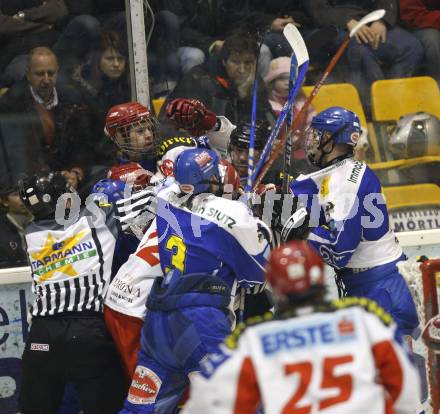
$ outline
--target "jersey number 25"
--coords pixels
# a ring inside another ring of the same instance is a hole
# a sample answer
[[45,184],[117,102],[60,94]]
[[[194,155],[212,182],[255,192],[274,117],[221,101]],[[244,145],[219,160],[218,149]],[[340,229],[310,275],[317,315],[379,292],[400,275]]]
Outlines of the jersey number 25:
[[[337,357],[329,357],[324,359],[323,364],[322,381],[320,387],[323,389],[335,388],[339,390],[337,395],[320,400],[319,405],[319,411],[331,406],[337,404],[347,401],[351,397],[353,382],[353,377],[349,374],[345,374],[336,376],[334,372],[335,368],[340,365],[349,363],[353,361],[353,355],[346,355]],[[313,367],[312,362],[300,362],[302,363],[289,364],[284,366],[284,371],[285,375],[299,374],[300,377],[299,386],[295,393],[283,409],[282,414],[307,414],[311,413],[312,407],[311,405],[298,406],[298,403],[306,393],[312,379]]]

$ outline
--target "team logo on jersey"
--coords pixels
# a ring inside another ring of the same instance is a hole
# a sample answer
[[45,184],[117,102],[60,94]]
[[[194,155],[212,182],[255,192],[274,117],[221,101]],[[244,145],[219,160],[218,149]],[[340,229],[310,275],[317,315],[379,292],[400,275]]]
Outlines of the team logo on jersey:
[[139,364],[136,368],[129,391],[127,398],[128,401],[133,404],[151,404],[155,402],[162,383],[161,379],[154,372],[148,368],[140,365]]
[[174,163],[173,161],[169,159],[165,159],[160,165],[159,167],[162,173],[165,177],[172,176],[174,176]]
[[48,280],[57,272],[63,273],[74,278],[78,274],[74,268],[73,263],[98,255],[92,241],[81,242],[88,231],[84,230],[62,240],[56,240],[53,234],[49,233],[42,247],[35,253],[31,253],[31,262],[33,274],[39,277],[38,283]]
[[283,351],[289,351],[295,349],[300,349],[326,345],[331,346],[337,343],[350,341],[356,339],[356,329],[354,321],[345,315],[338,319],[316,324],[309,323],[302,325],[292,325],[282,329],[277,328],[263,333],[260,338],[263,352],[267,355],[271,355]]
[[195,162],[200,166],[198,167],[202,168],[207,165],[211,160],[212,162],[212,158],[208,152],[204,151],[205,152],[202,152],[198,155],[195,158]]

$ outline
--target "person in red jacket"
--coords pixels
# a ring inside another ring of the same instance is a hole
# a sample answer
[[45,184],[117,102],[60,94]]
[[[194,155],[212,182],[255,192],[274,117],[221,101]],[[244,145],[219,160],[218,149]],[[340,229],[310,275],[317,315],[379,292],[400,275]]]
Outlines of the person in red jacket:
[[434,77],[440,85],[440,0],[400,0],[400,16],[403,23],[408,29],[412,30],[413,34],[417,36],[423,45],[428,75]]

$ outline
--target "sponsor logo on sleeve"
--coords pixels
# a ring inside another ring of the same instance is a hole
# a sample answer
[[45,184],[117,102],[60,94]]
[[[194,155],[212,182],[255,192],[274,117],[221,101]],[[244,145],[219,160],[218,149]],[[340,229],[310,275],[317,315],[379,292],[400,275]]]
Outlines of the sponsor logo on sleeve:
[[128,401],[133,404],[152,404],[155,402],[162,383],[161,379],[153,371],[146,367],[139,365],[136,368],[129,391],[127,398]]

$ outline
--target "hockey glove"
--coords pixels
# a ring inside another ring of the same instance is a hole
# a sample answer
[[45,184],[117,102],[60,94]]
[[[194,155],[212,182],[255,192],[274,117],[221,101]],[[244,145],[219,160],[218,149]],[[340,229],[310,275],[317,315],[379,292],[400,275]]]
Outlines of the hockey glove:
[[177,127],[187,130],[192,135],[201,135],[212,129],[216,125],[217,119],[215,113],[206,108],[204,104],[198,100],[192,99],[179,98],[173,100],[166,105],[166,117],[172,120]]
[[135,162],[129,162],[131,163],[119,164],[114,166],[108,171],[107,177],[113,180],[120,180],[129,184],[134,187],[132,191],[138,191],[144,188],[150,184],[151,177],[153,176],[153,173],[149,171],[144,169],[141,165]]
[[[275,200],[274,203],[272,219],[272,228],[280,234],[282,242],[285,242],[296,239],[306,239],[309,232],[309,215],[305,207],[304,207],[298,203],[298,199],[290,194],[286,194],[281,200]],[[288,211],[284,211],[287,207]]]
[[307,211],[304,207],[301,207],[291,216],[289,218],[283,225],[280,232],[281,237],[281,241],[285,243],[291,240],[295,240],[299,239],[304,240],[306,239],[308,235],[310,230],[309,225],[309,215]]

